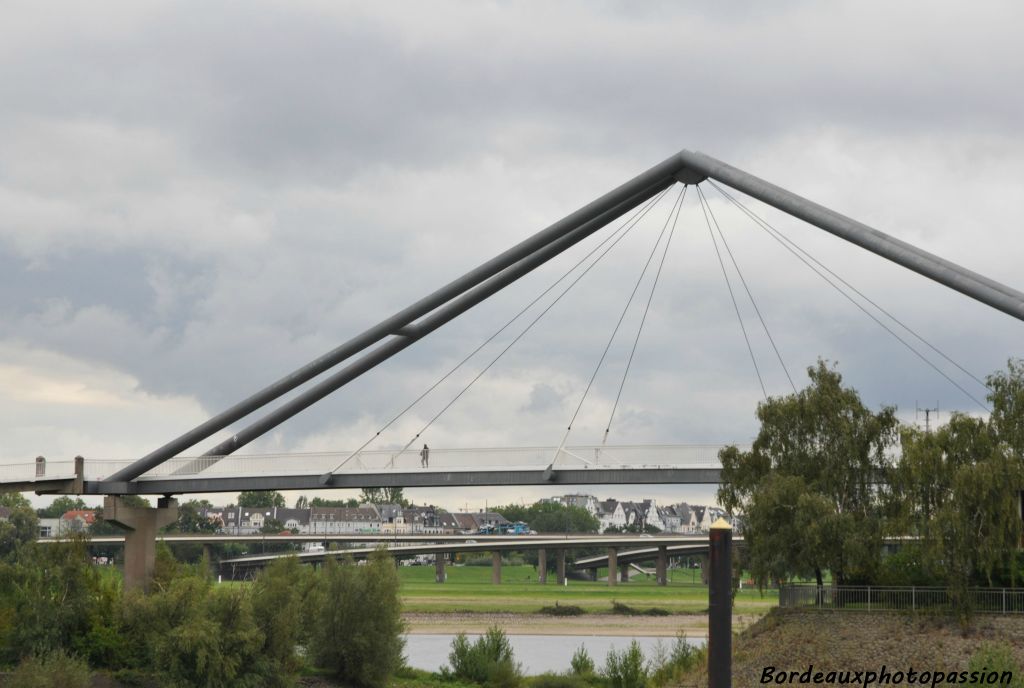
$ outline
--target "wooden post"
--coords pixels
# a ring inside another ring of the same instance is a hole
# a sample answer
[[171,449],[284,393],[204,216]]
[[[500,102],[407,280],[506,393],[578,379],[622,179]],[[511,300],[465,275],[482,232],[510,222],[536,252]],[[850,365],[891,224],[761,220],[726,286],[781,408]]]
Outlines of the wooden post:
[[708,650],[708,688],[731,688],[732,594],[732,571],[731,552],[732,528],[724,519],[720,518],[711,526],[709,548],[709,627]]

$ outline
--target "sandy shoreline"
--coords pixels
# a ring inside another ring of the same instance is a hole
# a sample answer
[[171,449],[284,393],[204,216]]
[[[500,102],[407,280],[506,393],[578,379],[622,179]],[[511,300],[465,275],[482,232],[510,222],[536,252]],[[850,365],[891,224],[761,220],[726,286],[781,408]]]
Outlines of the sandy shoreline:
[[[684,614],[654,617],[605,614],[589,614],[573,617],[556,617],[538,614],[492,613],[420,613],[409,612],[402,614],[409,634],[429,634],[482,633],[495,624],[511,635],[647,636],[654,637],[672,637],[682,630],[690,637],[706,637],[708,622],[707,614]],[[733,630],[740,631],[761,617],[754,615],[735,615],[733,621]]]

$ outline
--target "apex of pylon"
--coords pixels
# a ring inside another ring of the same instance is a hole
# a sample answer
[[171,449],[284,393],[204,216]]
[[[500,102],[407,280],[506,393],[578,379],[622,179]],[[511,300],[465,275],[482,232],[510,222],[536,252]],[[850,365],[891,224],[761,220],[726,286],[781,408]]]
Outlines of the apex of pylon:
[[731,524],[722,517],[720,517],[709,527],[714,530],[717,529],[724,529],[731,530],[732,528]]

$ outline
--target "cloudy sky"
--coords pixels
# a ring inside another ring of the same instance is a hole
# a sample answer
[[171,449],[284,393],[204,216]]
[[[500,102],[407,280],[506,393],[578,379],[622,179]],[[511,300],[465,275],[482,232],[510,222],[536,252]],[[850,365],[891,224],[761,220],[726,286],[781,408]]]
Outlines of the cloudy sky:
[[[138,457],[682,148],[700,150],[1019,289],[1024,204],[1024,54],[1018,45],[1024,10],[1018,3],[878,2],[709,4],[657,2],[131,3],[4,3],[0,15],[0,462]],[[686,198],[610,437],[610,444],[747,442],[758,432],[753,412],[762,395],[695,193]],[[434,447],[557,446],[668,213],[675,190],[424,435]],[[833,360],[870,407],[893,403],[911,423],[917,406],[984,411],[789,254],[710,188],[705,193],[797,386],[818,357]],[[251,452],[353,449],[608,235],[607,229],[248,448]],[[971,372],[983,378],[1021,351],[1022,323],[751,201],[751,208]],[[599,443],[651,283],[645,280],[574,427],[569,443]],[[400,447],[519,331],[517,324],[370,446]],[[791,389],[735,276],[739,305],[770,395]],[[539,496],[536,490],[418,491],[412,499],[470,506]],[[707,488],[598,488],[599,496],[707,499]],[[917,342],[951,378],[981,400],[985,390]]]

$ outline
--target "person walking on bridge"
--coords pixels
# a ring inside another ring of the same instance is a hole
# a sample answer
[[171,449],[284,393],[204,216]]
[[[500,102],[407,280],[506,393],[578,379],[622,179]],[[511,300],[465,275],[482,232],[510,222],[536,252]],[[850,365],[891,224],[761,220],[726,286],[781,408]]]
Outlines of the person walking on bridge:
[[430,451],[428,446],[425,444],[420,452],[421,460],[421,467],[427,468],[429,464],[429,455]]

